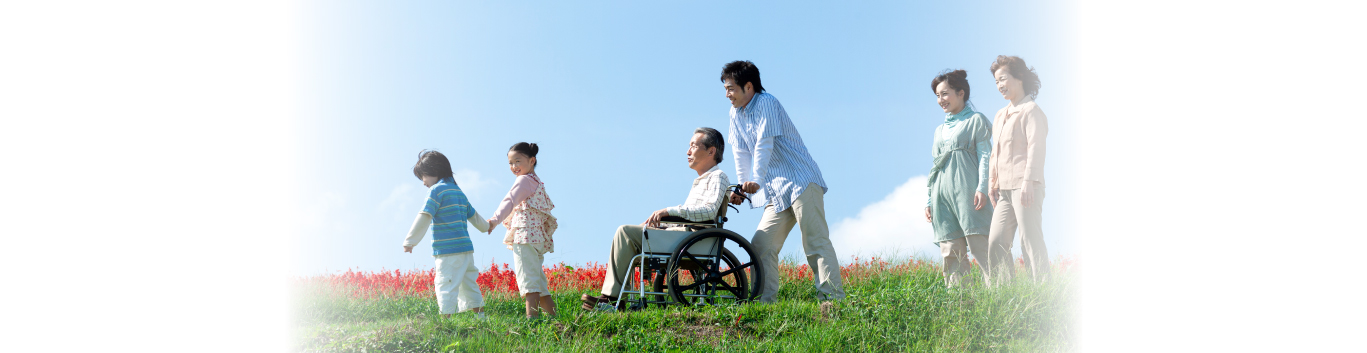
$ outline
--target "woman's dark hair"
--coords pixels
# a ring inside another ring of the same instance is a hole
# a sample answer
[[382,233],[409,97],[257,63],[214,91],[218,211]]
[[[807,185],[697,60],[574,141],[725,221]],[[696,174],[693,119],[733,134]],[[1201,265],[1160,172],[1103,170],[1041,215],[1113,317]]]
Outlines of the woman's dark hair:
[[[519,142],[510,147],[509,151],[512,152],[514,151],[525,156],[529,158],[534,158],[538,154],[539,148],[537,144],[535,143]],[[537,163],[534,163],[534,167],[535,167]]]
[[963,91],[963,100],[968,103],[971,91],[968,82],[966,79],[966,71],[961,69],[952,71],[946,69],[933,79],[931,83],[932,92],[938,95],[937,88],[941,82],[947,82],[950,88],[957,91]]
[[700,127],[695,130],[695,134],[701,134],[703,135],[700,141],[703,149],[710,148],[716,148],[716,152],[714,156],[715,161],[719,163],[723,161],[724,143],[723,135],[717,130],[709,127]]
[[423,150],[420,154],[418,162],[414,166],[413,171],[414,175],[421,180],[424,175],[429,176],[438,177],[439,179],[452,178],[453,174],[449,161],[443,154],[434,150]]
[[721,77],[721,81],[724,82],[728,79],[732,80],[734,84],[742,89],[746,83],[752,83],[754,92],[764,92],[765,90],[761,84],[760,73],[757,67],[751,61],[734,61],[725,65]]
[[1039,77],[1032,68],[1028,67],[1022,58],[1015,56],[1011,56],[999,55],[990,67],[994,79],[998,68],[1006,67],[1009,74],[1013,77],[1022,81],[1022,85],[1025,93],[1033,99],[1037,96],[1039,87],[1041,86]]

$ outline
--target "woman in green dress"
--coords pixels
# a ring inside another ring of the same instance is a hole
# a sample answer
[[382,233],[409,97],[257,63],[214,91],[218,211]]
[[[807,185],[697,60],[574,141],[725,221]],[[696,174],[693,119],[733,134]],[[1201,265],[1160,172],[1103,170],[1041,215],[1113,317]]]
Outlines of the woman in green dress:
[[962,277],[968,274],[972,264],[968,257],[969,251],[980,263],[988,260],[988,237],[993,208],[987,195],[988,160],[990,153],[991,124],[984,115],[973,110],[969,105],[970,90],[964,69],[941,73],[932,80],[932,89],[945,113],[944,123],[935,130],[932,149],[933,165],[928,178],[928,197],[925,217],[933,226],[936,241],[940,246],[944,263],[943,273],[947,286],[958,286]]

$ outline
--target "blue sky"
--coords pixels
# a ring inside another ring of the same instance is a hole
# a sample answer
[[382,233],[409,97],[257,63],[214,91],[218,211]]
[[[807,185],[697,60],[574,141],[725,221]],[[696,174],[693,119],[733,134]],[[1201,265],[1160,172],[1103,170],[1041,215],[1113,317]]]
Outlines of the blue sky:
[[[516,141],[541,143],[538,171],[558,209],[557,252],[547,255],[546,263],[604,262],[613,230],[620,224],[638,224],[653,210],[681,203],[695,174],[685,166],[684,152],[693,128],[707,126],[726,131],[728,106],[718,78],[723,63],[749,59],[760,67],[765,88],[782,102],[828,182],[826,213],[842,261],[854,255],[935,250],[921,213],[932,131],[944,118],[929,89],[929,80],[942,69],[967,69],[977,109],[990,117],[1006,103],[996,91],[986,67],[998,54],[1019,55],[1035,68],[1044,82],[1038,101],[1051,119],[1044,232],[1052,255],[1077,255],[1080,230],[1071,228],[1067,216],[1074,208],[1072,183],[1076,66],[1067,7],[1052,2],[877,2],[855,5],[745,2],[651,3],[621,2],[534,3],[494,2],[310,3],[300,8],[300,119],[295,123],[300,219],[291,257],[293,273],[301,275],[350,268],[365,270],[431,268],[430,237],[410,255],[398,245],[420,206],[425,192],[410,170],[420,149],[438,149],[450,157],[459,182],[478,211],[489,215],[512,183],[504,152]],[[491,235],[473,235],[478,262],[511,263],[511,253],[500,244],[503,227]],[[746,209],[731,215],[727,228],[747,237],[753,234],[761,209]],[[794,229],[782,254],[801,254],[800,233]],[[730,150],[721,168],[736,178]]]

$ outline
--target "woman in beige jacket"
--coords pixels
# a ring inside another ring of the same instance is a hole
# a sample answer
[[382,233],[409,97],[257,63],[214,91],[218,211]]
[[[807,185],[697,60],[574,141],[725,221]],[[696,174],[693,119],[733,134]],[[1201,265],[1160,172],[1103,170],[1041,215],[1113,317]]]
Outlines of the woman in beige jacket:
[[1049,269],[1048,253],[1044,243],[1041,225],[1042,201],[1045,195],[1045,180],[1043,174],[1048,130],[1047,117],[1034,101],[1040,86],[1039,78],[1032,68],[1027,67],[1023,59],[1015,56],[998,56],[990,68],[999,91],[1010,104],[997,112],[992,128],[994,144],[989,161],[989,196],[993,201],[994,208],[989,235],[989,259],[986,269],[992,275],[990,281],[1008,281],[1014,276],[1015,268],[1011,250],[1016,230],[1020,228],[1022,258],[1033,279],[1042,279]]

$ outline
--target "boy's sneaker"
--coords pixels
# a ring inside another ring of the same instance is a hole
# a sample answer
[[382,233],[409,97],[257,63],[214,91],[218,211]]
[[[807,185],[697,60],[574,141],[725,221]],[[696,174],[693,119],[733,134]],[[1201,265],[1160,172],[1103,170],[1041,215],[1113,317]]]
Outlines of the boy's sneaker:
[[477,312],[479,313],[475,313],[475,315],[476,319],[481,320],[486,320],[487,318],[484,312]]

